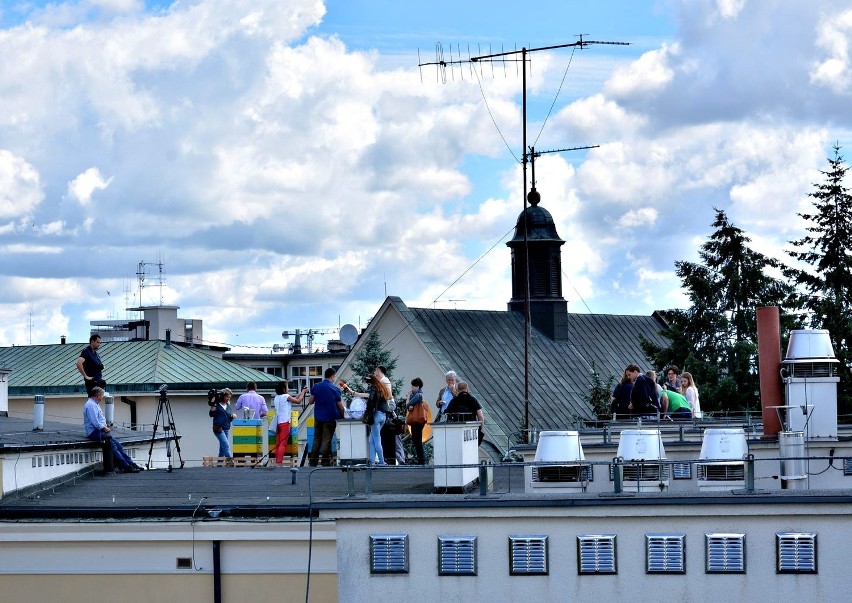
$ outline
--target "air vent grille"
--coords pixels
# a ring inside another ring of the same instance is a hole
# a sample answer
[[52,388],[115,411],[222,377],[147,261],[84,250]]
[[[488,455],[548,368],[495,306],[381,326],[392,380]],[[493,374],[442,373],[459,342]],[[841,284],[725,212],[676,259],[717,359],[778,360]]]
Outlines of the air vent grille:
[[816,362],[796,362],[783,365],[787,369],[789,377],[804,378],[833,377],[837,376],[837,369],[838,363]]
[[563,466],[543,466],[533,467],[532,474],[532,482],[576,482],[589,481],[591,470],[590,465],[575,465]]
[[745,573],[745,534],[706,534],[706,573]]
[[737,463],[735,464],[703,464],[698,466],[698,479],[706,481],[743,481],[745,478],[745,468],[743,463]]
[[377,574],[400,573],[408,573],[409,569],[408,556],[408,534],[370,534],[370,553],[371,573]]
[[692,464],[688,462],[676,462],[678,463],[673,463],[672,468],[673,478],[676,480],[688,480],[692,478]]
[[852,458],[848,458],[844,460],[844,476],[848,476],[852,475]]
[[577,535],[578,559],[578,574],[617,574],[616,561],[616,549],[615,534],[603,534],[601,535]]
[[548,575],[548,536],[509,536],[510,558],[510,575]]
[[477,576],[477,538],[472,536],[458,537],[438,536],[439,556],[439,575]]
[[647,573],[685,573],[685,534],[646,534],[646,545]]
[[637,464],[625,464],[623,477],[625,482],[632,481],[665,481],[669,479],[669,466],[657,463],[651,464],[635,463]]
[[817,573],[816,538],[816,533],[776,533],[777,561],[777,573]]

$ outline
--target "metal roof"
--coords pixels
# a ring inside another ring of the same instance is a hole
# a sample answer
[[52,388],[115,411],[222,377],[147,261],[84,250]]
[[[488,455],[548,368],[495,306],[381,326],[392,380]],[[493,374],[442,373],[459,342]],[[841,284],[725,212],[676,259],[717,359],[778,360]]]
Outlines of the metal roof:
[[[657,316],[641,316],[568,313],[568,340],[555,342],[532,326],[529,351],[529,406],[530,424],[538,429],[563,429],[581,419],[593,420],[595,416],[588,401],[592,383],[592,364],[605,383],[610,376],[618,380],[627,364],[648,365],[640,345],[640,336],[664,346],[667,342],[659,333],[664,325]],[[454,370],[470,384],[472,392],[485,409],[487,428],[494,437],[506,437],[522,429],[524,413],[524,316],[516,312],[417,308],[408,308],[399,297],[391,297],[392,302],[445,371]]]
[[[162,383],[168,384],[170,391],[205,390],[212,387],[244,388],[247,381],[255,381],[260,389],[272,389],[279,379],[265,373],[227,361],[195,349],[156,340],[152,341],[104,342],[97,352],[105,365],[104,374],[110,393],[155,392]],[[74,363],[88,343],[0,347],[0,365],[12,371],[8,378],[10,397],[39,394],[58,395],[84,393],[85,389],[82,378]]]

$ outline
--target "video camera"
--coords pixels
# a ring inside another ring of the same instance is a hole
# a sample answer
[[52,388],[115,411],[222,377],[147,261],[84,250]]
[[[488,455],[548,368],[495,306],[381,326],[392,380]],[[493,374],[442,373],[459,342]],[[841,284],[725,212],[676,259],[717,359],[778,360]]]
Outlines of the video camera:
[[161,401],[167,397],[168,385],[166,384],[161,384],[158,390]]
[[220,403],[224,402],[225,397],[225,393],[223,391],[212,388],[208,391],[208,398],[207,402],[210,407],[212,407]]

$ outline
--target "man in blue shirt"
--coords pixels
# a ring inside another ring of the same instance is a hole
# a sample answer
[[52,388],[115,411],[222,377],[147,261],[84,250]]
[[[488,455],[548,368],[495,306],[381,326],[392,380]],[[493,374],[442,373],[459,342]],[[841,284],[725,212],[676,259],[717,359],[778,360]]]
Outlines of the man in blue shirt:
[[115,465],[121,471],[127,473],[135,473],[140,471],[141,467],[137,466],[116,439],[111,436],[110,429],[106,423],[105,417],[99,405],[104,397],[104,390],[97,386],[92,388],[92,391],[83,408],[83,417],[84,429],[87,439],[102,443],[104,472],[110,472]]
[[316,467],[321,454],[322,457],[322,465],[328,467],[331,463],[331,448],[332,440],[336,426],[336,420],[343,417],[345,409],[342,400],[341,391],[334,382],[336,374],[335,368],[327,368],[324,374],[324,380],[313,386],[308,404],[314,404],[314,432],[310,455],[310,466]]

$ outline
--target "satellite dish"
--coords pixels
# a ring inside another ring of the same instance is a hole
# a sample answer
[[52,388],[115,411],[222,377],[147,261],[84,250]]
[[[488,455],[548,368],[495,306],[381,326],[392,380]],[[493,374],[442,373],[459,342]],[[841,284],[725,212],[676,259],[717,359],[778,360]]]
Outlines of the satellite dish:
[[354,325],[350,324],[345,324],[340,330],[339,338],[346,344],[350,346],[354,344],[358,337],[358,333],[357,329]]

